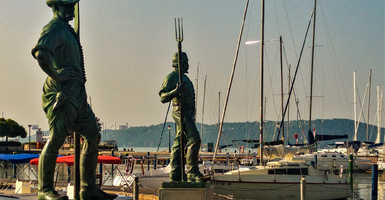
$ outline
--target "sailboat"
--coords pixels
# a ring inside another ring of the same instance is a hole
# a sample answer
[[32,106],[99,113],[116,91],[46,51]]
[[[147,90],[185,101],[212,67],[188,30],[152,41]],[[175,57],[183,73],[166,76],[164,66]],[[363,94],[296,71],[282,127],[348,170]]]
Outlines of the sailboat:
[[[211,178],[211,187],[214,196],[219,196],[227,198],[244,199],[300,199],[300,185],[303,178],[306,180],[305,199],[341,199],[349,197],[352,193],[351,188],[342,172],[338,175],[317,169],[310,164],[303,161],[291,161],[283,160],[265,163],[263,159],[263,147],[265,143],[263,139],[263,59],[264,55],[263,51],[264,45],[264,15],[265,1],[261,0],[262,19],[261,44],[260,64],[261,70],[261,113],[260,136],[260,150],[259,152],[260,166],[251,167],[247,170],[235,170],[224,174],[218,175],[214,174]],[[299,59],[296,72],[290,89],[289,98],[292,91],[299,64]],[[301,56],[310,25],[309,21],[301,52]],[[314,9],[312,18],[316,16],[316,6],[317,0],[315,0]],[[221,132],[219,132],[216,148],[217,149]],[[244,20],[247,10],[248,0],[247,2],[245,12],[243,20]],[[241,30],[242,35],[244,21],[243,21]],[[224,112],[221,119],[224,120]],[[313,23],[313,33],[315,26]],[[215,161],[215,152],[213,158]],[[286,112],[287,104],[284,113]],[[225,109],[227,104],[225,102]]]

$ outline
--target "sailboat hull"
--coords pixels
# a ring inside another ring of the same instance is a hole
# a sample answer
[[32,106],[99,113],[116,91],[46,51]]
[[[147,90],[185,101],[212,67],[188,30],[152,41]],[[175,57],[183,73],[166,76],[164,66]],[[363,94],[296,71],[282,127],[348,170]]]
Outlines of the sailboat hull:
[[[300,199],[300,187],[299,176],[293,177],[288,176],[279,178],[275,183],[272,176],[261,177],[260,174],[258,178],[253,180],[250,176],[245,180],[241,180],[221,179],[220,177],[216,177],[215,181],[211,181],[210,189],[212,192],[213,199],[236,199],[249,200],[256,199],[273,200],[280,199],[291,200],[296,200]],[[305,199],[320,200],[340,199],[344,199],[351,196],[352,192],[349,184],[343,183],[326,183],[314,181],[309,181],[305,186]]]

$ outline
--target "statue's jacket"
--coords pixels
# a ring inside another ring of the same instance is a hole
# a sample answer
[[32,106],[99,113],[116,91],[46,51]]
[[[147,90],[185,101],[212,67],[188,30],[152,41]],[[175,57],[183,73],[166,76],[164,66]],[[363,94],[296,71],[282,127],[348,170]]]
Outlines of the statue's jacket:
[[[180,102],[180,99],[177,97],[172,98],[173,112],[175,114],[180,115],[181,104],[183,107],[184,116],[195,119],[196,108],[195,107],[195,95],[193,83],[191,81],[184,73],[182,77],[184,86],[182,91],[183,97],[183,102]],[[167,75],[162,84],[159,94],[166,93],[170,92],[171,91],[176,88],[179,78],[177,70],[173,71]]]
[[56,111],[63,105],[67,105],[69,104],[78,110],[83,106],[87,104],[87,96],[85,88],[85,80],[84,63],[82,49],[79,41],[72,27],[65,22],[59,19],[53,19],[44,27],[37,44],[32,50],[32,55],[35,56],[35,52],[39,50],[45,51],[50,53],[56,63],[57,70],[62,71],[72,71],[76,76],[72,79],[59,83],[48,76],[45,81],[43,88],[42,102],[42,106],[48,118],[52,120]]

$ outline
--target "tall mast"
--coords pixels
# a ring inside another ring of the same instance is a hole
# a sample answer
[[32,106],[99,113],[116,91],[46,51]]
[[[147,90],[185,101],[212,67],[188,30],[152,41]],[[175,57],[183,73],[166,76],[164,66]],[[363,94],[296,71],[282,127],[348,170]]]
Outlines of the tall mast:
[[204,135],[203,129],[204,117],[205,102],[206,92],[206,86],[207,78],[207,74],[205,75],[204,84],[203,96],[202,109],[202,114],[201,118],[202,116],[201,127],[201,140],[204,141],[203,139]]
[[[287,109],[287,122],[288,120],[287,127],[287,135],[289,136],[290,119],[290,101]],[[288,94],[290,93],[291,81],[291,65],[289,65],[288,74]]]
[[242,19],[242,23],[238,39],[237,46],[234,59],[233,66],[227,91],[225,101],[222,115],[221,120],[218,131],[218,134],[212,161],[214,163],[218,149],[222,133],[223,125],[224,120],[228,103],[230,93],[234,76],[235,71],[238,58],[239,54],[239,50],[242,38],[242,36],[246,19],[249,2],[249,0],[247,0],[244,12]]
[[261,81],[260,86],[261,90],[260,101],[260,146],[259,152],[260,154],[260,164],[262,167],[263,163],[263,145],[264,141],[263,138],[264,122],[264,118],[263,114],[264,110],[264,64],[264,20],[265,10],[265,0],[261,0],[261,40],[260,59],[260,76]]
[[[382,122],[383,113],[382,115],[383,108],[383,99],[384,95],[383,90],[381,90],[381,94],[380,101],[381,102],[380,105],[380,111],[381,115],[380,113],[381,118],[380,116],[381,122],[379,123],[383,123]],[[383,143],[385,143],[385,134],[384,137]],[[380,127],[380,133],[381,131],[381,125]]]
[[381,143],[381,119],[382,121],[381,116],[382,118],[381,108],[382,104],[380,91],[380,86],[377,86],[377,135],[375,143]]
[[369,125],[370,121],[369,119],[370,115],[370,111],[371,95],[371,87],[372,73],[372,69],[370,69],[369,74],[369,84],[368,88],[369,86],[368,93],[368,106],[367,117],[366,136],[366,140],[369,141]]
[[218,121],[217,125],[219,128],[220,120],[221,108],[220,103],[221,105],[221,93],[219,90],[218,95]]
[[309,130],[312,131],[312,123],[311,125],[312,117],[312,108],[313,90],[313,76],[314,62],[315,44],[315,39],[316,21],[316,16],[317,0],[314,0],[314,8],[313,25],[313,32],[312,49],[311,66],[311,76],[310,93],[310,100],[309,117]]
[[[281,78],[281,114],[283,119],[284,117],[284,103],[282,102],[284,102],[283,85],[283,70],[282,53],[282,44],[283,46],[282,36],[280,36],[280,62]],[[282,136],[281,140],[282,140],[284,144],[285,142],[285,130],[284,132],[285,128],[283,123],[282,128]]]
[[353,141],[357,141],[357,99],[356,82],[356,73],[354,70],[353,75],[353,90],[354,98],[353,96],[354,102],[354,134],[355,132]]

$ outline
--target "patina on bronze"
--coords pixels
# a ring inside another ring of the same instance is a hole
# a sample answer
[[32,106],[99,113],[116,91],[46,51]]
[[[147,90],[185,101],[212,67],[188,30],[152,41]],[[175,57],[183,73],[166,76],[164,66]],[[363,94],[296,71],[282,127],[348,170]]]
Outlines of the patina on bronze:
[[67,136],[74,132],[81,135],[84,139],[84,142],[80,158],[80,200],[96,200],[113,199],[117,196],[108,194],[99,189],[96,185],[96,170],[98,150],[97,147],[100,135],[97,120],[91,108],[87,102],[87,96],[85,87],[86,77],[84,67],[83,53],[79,38],[69,23],[74,17],[74,5],[80,0],[47,0],[47,5],[53,9],[53,18],[43,29],[39,39],[36,45],[32,50],[32,55],[38,62],[41,69],[48,75],[43,86],[42,105],[44,111],[48,119],[50,130],[50,135],[49,139],[41,152],[38,169],[38,200],[61,200],[68,199],[68,197],[60,195],[56,192],[53,184],[57,153],[59,149],[63,144]]
[[[173,117],[176,124],[176,136],[173,143],[170,161],[171,168],[170,177],[170,181],[175,182],[182,182],[187,180],[188,182],[200,182],[202,175],[199,170],[198,164],[199,152],[201,141],[200,136],[195,123],[195,115],[196,111],[195,102],[195,93],[193,84],[187,75],[189,67],[187,54],[182,52],[181,43],[183,40],[183,28],[180,28],[180,23],[176,29],[176,36],[178,44],[178,52],[174,54],[172,61],[172,66],[174,70],[166,76],[161,87],[159,94],[162,103],[172,102],[173,108]],[[186,163],[187,171],[187,179],[184,170],[184,163]]]

